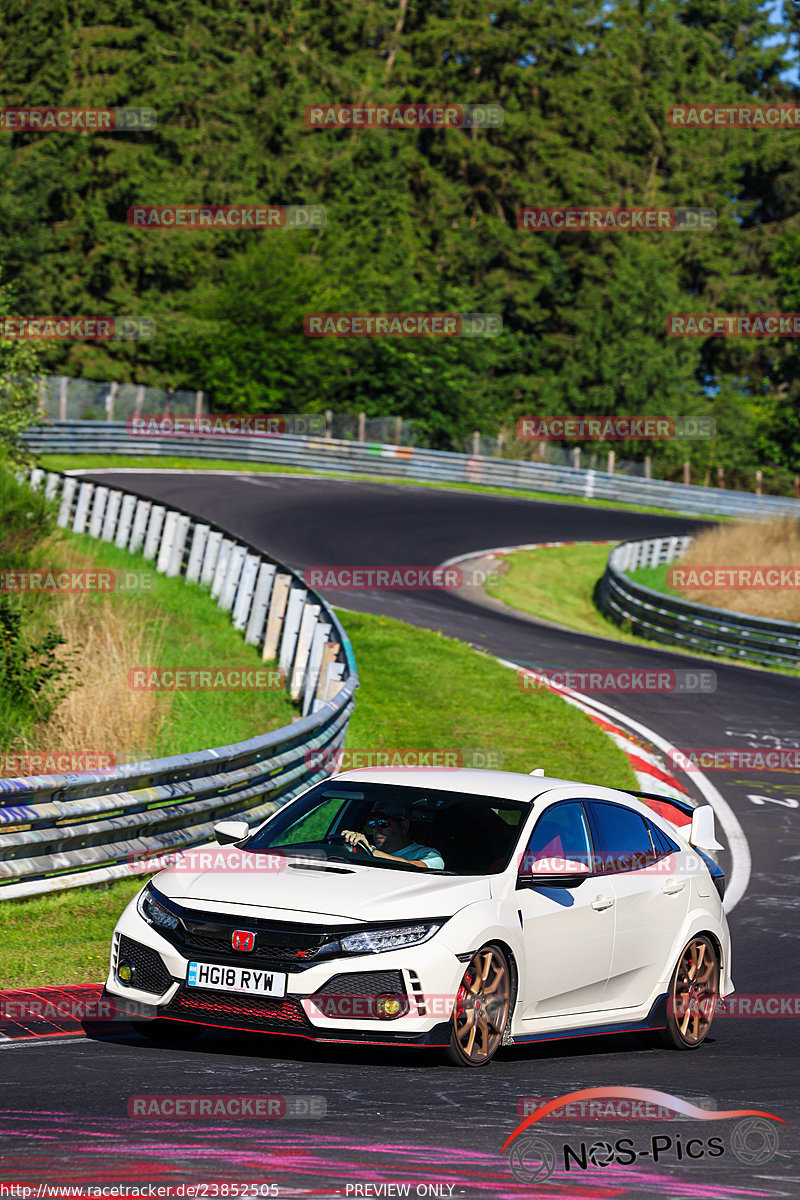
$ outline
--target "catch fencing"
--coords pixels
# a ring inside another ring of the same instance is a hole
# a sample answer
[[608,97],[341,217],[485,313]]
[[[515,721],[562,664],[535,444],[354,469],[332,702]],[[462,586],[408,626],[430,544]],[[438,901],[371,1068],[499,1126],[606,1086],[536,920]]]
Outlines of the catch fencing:
[[343,745],[359,679],[352,647],[334,611],[296,573],[215,524],[124,491],[37,468],[31,472],[30,483],[58,505],[58,525],[134,552],[140,551],[159,573],[205,587],[264,661],[276,660],[300,713],[291,725],[240,743],[115,767],[112,771],[0,779],[0,900],[128,876],[134,859],[206,845],[213,837],[213,824],[222,819],[245,819],[253,826],[329,772],[322,766]]
[[767,665],[800,666],[800,628],[792,622],[771,620],[700,605],[659,592],[631,579],[628,573],[641,567],[651,567],[673,562],[682,557],[692,540],[690,536],[673,536],[623,542],[611,551],[605,572],[598,587],[598,605],[608,617],[639,635],[662,643],[682,646],[695,652],[746,659]]

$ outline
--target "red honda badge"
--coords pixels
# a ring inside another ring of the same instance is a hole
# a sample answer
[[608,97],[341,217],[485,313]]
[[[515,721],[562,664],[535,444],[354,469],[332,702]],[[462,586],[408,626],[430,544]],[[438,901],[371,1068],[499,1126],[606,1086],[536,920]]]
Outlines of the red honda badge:
[[252,951],[255,944],[255,933],[245,930],[235,930],[232,934],[232,946],[234,950],[241,951]]

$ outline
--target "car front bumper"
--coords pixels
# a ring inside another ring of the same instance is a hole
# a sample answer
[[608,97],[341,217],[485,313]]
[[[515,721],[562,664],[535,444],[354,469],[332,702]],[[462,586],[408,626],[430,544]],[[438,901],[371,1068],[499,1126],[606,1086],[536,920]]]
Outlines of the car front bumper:
[[[133,903],[126,909],[114,932],[109,972],[103,994],[117,1017],[145,1021],[156,1018],[199,1024],[214,1028],[267,1032],[324,1041],[439,1046],[449,1044],[449,1023],[466,963],[434,937],[420,945],[378,953],[343,955],[287,971],[286,964],[277,964],[269,971],[287,976],[285,995],[272,996],[198,987],[187,983],[188,965],[193,961],[225,966],[249,966],[246,954],[222,957],[211,952],[179,950],[141,917]],[[401,1012],[396,1016],[377,1016],[377,997],[390,996],[400,1000]],[[116,976],[119,957],[135,961],[135,979],[127,986]]]

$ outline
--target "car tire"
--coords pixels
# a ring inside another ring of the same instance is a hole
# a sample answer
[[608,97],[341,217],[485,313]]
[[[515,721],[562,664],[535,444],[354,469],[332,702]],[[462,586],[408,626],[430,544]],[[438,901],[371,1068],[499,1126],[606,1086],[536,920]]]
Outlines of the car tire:
[[703,934],[695,934],[684,947],[672,974],[666,1005],[666,1028],[654,1032],[656,1044],[669,1049],[687,1050],[696,1049],[705,1039],[710,1029],[719,992],[720,965],[719,954],[716,947],[709,937]]
[[129,1022],[133,1029],[149,1040],[160,1042],[174,1042],[189,1041],[199,1037],[203,1030],[204,1026],[176,1020],[155,1018],[150,1020],[133,1020]]
[[510,1014],[512,987],[512,973],[507,955],[498,945],[490,943],[483,946],[471,957],[458,989],[451,1022],[450,1044],[445,1051],[445,1058],[450,1064],[462,1067],[475,1067],[487,1065],[500,1047]]

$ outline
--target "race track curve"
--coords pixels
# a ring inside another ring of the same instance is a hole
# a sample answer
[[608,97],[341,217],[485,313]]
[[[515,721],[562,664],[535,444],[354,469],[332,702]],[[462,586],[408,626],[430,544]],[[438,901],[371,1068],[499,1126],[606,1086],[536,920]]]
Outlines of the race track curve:
[[[277,1182],[289,1195],[397,1195],[399,1184],[410,1183],[410,1195],[480,1196],[800,1197],[796,1018],[718,1019],[709,1040],[694,1054],[646,1049],[634,1035],[505,1050],[488,1070],[457,1073],[428,1058],[296,1044],[278,1039],[207,1033],[191,1048],[152,1047],[131,1032],[49,1042],[0,1044],[6,1102],[0,1137],[0,1179],[206,1181]],[[87,472],[89,476],[205,516],[297,569],[323,565],[434,565],[466,552],[541,541],[621,539],[690,531],[702,524],[691,519],[410,486],[273,474]],[[776,1157],[745,1165],[728,1146],[721,1157],[676,1158],[677,1137],[709,1136],[697,1123],[573,1123],[555,1131],[576,1145],[628,1136],[643,1148],[635,1165],[600,1164],[534,1185],[517,1182],[499,1148],[518,1123],[520,1098],[556,1096],[576,1089],[617,1085],[656,1088],[709,1107],[762,1109],[784,1118]],[[799,926],[796,882],[800,845],[800,780],[794,775],[758,771],[710,774],[742,825],[753,857],[748,891],[731,915],[734,978],[739,994],[794,994],[797,990]],[[594,667],[688,667],[686,656],[589,637],[473,605],[451,591],[325,593],[341,607],[384,614],[460,638],[513,662],[583,670]],[[794,678],[697,658],[718,677],[713,695],[603,695],[602,700],[679,746],[760,747],[800,744],[800,684]],[[326,1098],[325,1120],[209,1126],[202,1122],[152,1122],[128,1119],[125,1102],[135,1093],[309,1093]],[[659,1164],[644,1152],[654,1132],[674,1139]]]

